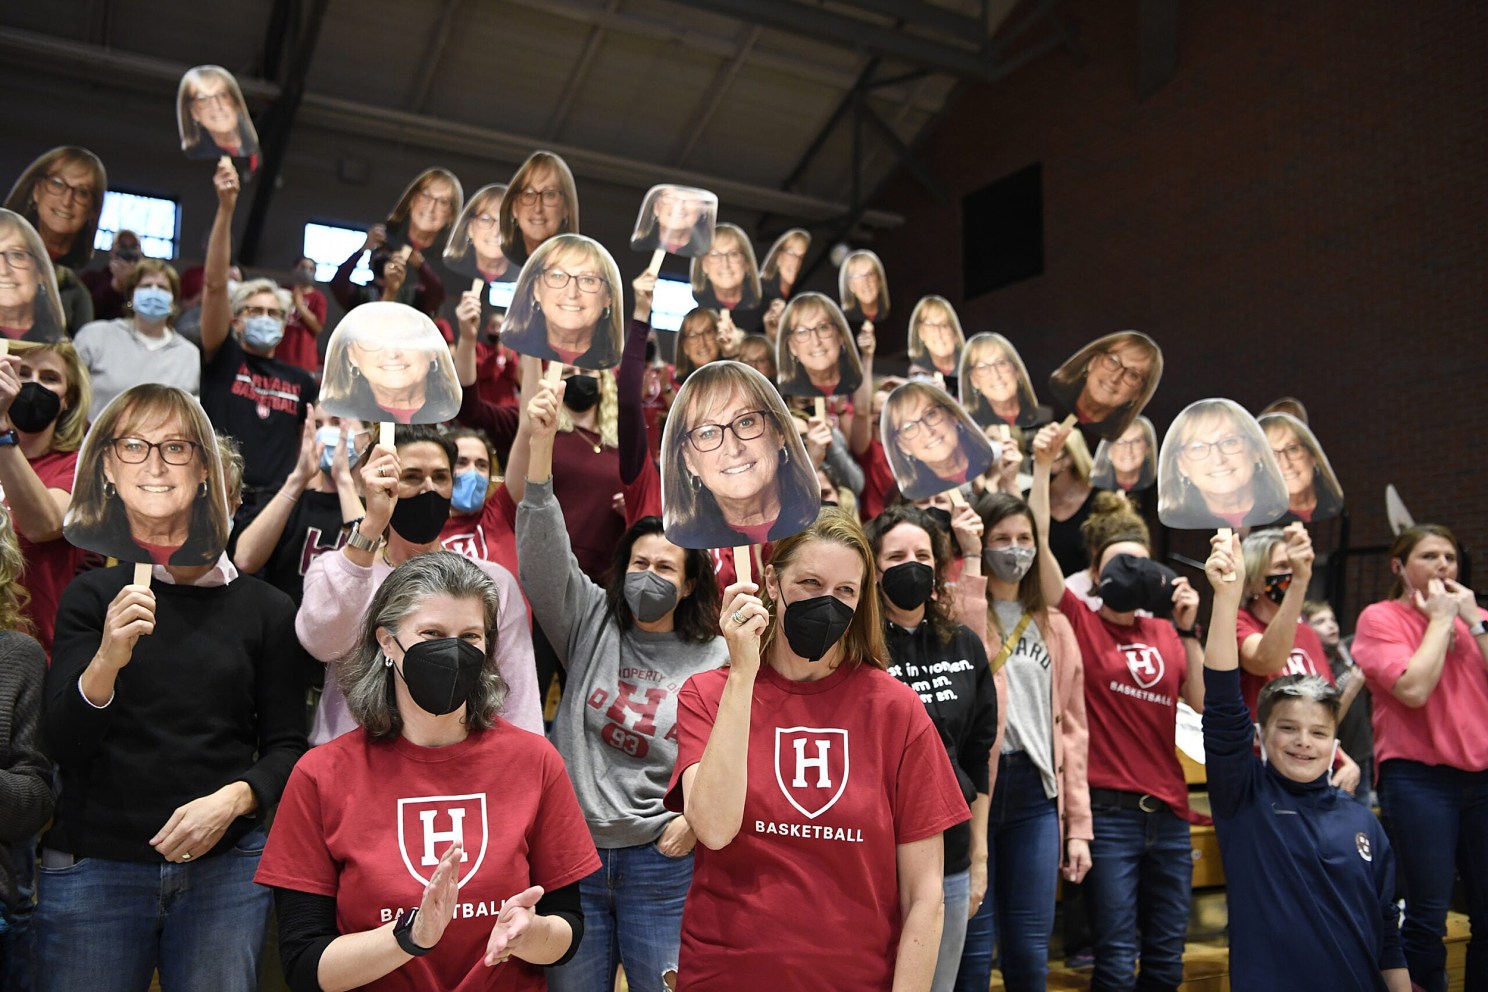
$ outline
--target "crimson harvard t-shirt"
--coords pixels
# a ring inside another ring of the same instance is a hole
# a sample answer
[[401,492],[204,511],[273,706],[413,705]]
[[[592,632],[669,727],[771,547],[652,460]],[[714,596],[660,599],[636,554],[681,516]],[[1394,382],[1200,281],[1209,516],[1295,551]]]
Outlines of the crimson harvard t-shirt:
[[[1257,675],[1241,670],[1242,693],[1254,721],[1256,717],[1259,693],[1266,683],[1288,675],[1319,675],[1333,685],[1334,678],[1321,641],[1311,626],[1299,620],[1293,647],[1283,668],[1269,675]],[[1246,609],[1240,609],[1237,615],[1237,645],[1242,645],[1250,635],[1264,635],[1267,626]]]
[[490,969],[481,960],[502,901],[535,884],[550,892],[577,881],[601,866],[559,754],[545,739],[498,719],[496,726],[448,747],[422,748],[402,738],[374,744],[360,728],[306,753],[290,776],[255,878],[257,883],[336,898],[338,930],[343,934],[375,929],[393,920],[399,911],[417,907],[439,859],[458,837],[465,847],[455,914],[434,950],[363,987],[372,990],[517,990],[539,992],[546,987],[542,969],[515,958]]
[[[25,568],[19,580],[31,597],[26,612],[35,625],[38,640],[49,656],[51,651],[61,594],[76,573],[82,553],[60,536],[53,540],[35,544],[17,531],[18,544],[25,562]],[[46,488],[72,492],[78,452],[50,452],[30,461],[30,465]]]
[[[735,840],[719,851],[696,847],[693,880],[685,903],[678,987],[685,992],[748,990],[891,989],[900,928],[897,846],[937,835],[971,816],[944,747],[917,694],[879,668],[843,666],[819,681],[794,683],[763,665],[754,686],[743,824]],[[701,760],[728,676],[726,667],[692,676],[678,695],[678,757],[665,803],[675,812],[683,810],[682,772]]]
[[1187,655],[1171,621],[1139,615],[1129,627],[1107,621],[1066,588],[1058,605],[1074,628],[1084,668],[1085,701],[1089,733],[1088,783],[1089,787],[1150,794],[1165,801],[1181,816],[1187,811],[1187,785],[1175,751],[1176,714],[1187,666]]

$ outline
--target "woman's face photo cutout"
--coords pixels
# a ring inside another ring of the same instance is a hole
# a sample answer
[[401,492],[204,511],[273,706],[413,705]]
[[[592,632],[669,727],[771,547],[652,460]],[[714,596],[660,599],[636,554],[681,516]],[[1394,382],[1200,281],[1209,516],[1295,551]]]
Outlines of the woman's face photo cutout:
[[563,234],[545,241],[529,258],[518,277],[502,331],[502,343],[518,353],[589,369],[613,368],[619,362],[623,345],[623,289],[615,260],[597,241],[580,235]]
[[352,309],[335,328],[327,347],[325,370],[320,392],[320,408],[329,415],[373,422],[432,424],[452,419],[460,408],[462,393],[449,349],[435,324],[424,314],[405,304],[378,300]]
[[5,199],[3,207],[24,217],[58,255],[53,264],[80,270],[92,259],[95,238],[108,185],[106,171],[100,159],[89,150],[76,146],[61,146],[51,149],[34,160],[20,176]]
[[718,197],[710,191],[677,185],[659,185],[651,188],[644,198],[630,242],[632,250],[644,252],[659,250],[689,258],[701,257],[712,246],[718,209]]
[[839,270],[839,297],[844,313],[854,322],[864,320],[881,321],[889,316],[890,303],[885,271],[881,259],[871,250],[859,250],[851,253],[845,258]]
[[880,434],[888,461],[902,494],[909,500],[924,499],[971,481],[986,472],[1001,456],[1000,448],[989,441],[967,413],[943,390],[926,380],[914,380],[898,387],[887,397],[881,413]]
[[734,547],[780,540],[802,530],[814,522],[820,509],[820,491],[795,423],[774,386],[754,369],[735,361],[720,361],[703,366],[691,375],[678,394],[667,420],[662,440],[661,469],[665,537],[681,547],[706,549]]
[[1049,378],[1049,391],[1063,413],[1075,415],[1081,427],[1105,440],[1117,440],[1144,409],[1160,381],[1163,365],[1161,349],[1149,336],[1136,331],[1123,331],[1097,339],[1079,350]]
[[408,245],[419,249],[438,247],[440,240],[463,211],[463,187],[457,176],[446,168],[436,166],[425,169],[406,186],[385,222],[386,235],[385,246],[396,251]]
[[0,325],[22,340],[46,343],[64,340],[65,325],[54,269],[41,237],[26,219],[13,211],[0,209]]
[[787,231],[775,241],[765,256],[760,274],[765,286],[765,293],[773,298],[788,299],[800,277],[806,255],[810,248],[812,240],[810,233],[804,229],[796,228]]
[[1217,398],[1198,401],[1185,408],[1168,428],[1158,459],[1158,512],[1162,524],[1176,529],[1209,531],[1221,527],[1237,528],[1264,525],[1278,520],[1287,511],[1287,492],[1275,457],[1259,424],[1249,413],[1232,400]]
[[810,292],[792,297],[781,318],[776,357],[780,390],[787,395],[820,398],[836,395],[852,395],[861,383],[863,374],[854,336],[843,313],[834,301],[820,293]]
[[1156,484],[1157,472],[1157,447],[1154,428],[1148,417],[1141,416],[1115,441],[1102,440],[1098,445],[1091,472],[1091,484],[1095,489],[1132,492],[1145,490]]
[[[500,207],[507,188],[505,184],[496,183],[484,186],[473,194],[456,220],[443,253],[444,267],[466,279],[481,279],[484,283],[502,278],[515,268],[503,253],[500,229]],[[446,287],[448,293],[453,287]]]
[[178,127],[182,150],[188,158],[215,160],[225,155],[238,159],[255,160],[259,152],[259,140],[240,89],[232,74],[217,65],[200,65],[189,70],[183,75],[178,88]]
[[921,368],[939,373],[945,377],[956,376],[965,340],[959,319],[953,307],[943,296],[931,295],[920,299],[911,314],[908,343],[910,362]]
[[217,438],[199,402],[181,389],[152,383],[139,385],[122,392],[104,408],[86,435],[78,457],[72,500],[64,520],[64,537],[76,547],[127,562],[182,566],[215,564],[226,545],[231,515]]
[[1026,367],[1015,348],[1007,338],[998,333],[982,333],[975,336],[964,346],[958,378],[958,388],[961,404],[981,428],[1004,426],[1027,428],[1038,422],[1039,412],[1038,403]]
[[1289,512],[1305,522],[1336,517],[1343,510],[1344,496],[1327,457],[1309,426],[1288,413],[1263,414],[1258,420],[1275,457],[1287,490]]

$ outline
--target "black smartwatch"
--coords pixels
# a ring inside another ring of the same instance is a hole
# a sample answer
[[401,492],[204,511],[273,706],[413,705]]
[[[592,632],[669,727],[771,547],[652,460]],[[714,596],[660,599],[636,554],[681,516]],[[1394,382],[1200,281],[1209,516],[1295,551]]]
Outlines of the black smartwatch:
[[0,447],[9,446],[19,446],[20,440],[17,432],[14,428],[0,432]]
[[400,948],[414,957],[424,956],[432,951],[433,947],[421,947],[414,941],[411,931],[419,910],[415,908],[406,912],[395,926],[393,933]]

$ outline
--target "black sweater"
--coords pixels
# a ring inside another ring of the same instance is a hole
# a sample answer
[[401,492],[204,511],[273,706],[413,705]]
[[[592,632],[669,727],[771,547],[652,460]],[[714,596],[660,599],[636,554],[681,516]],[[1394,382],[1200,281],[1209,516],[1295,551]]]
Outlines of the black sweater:
[[46,678],[43,743],[66,782],[45,846],[82,857],[158,863],[162,857],[147,843],[180,806],[238,780],[248,783],[259,803],[256,812],[231,824],[211,854],[230,849],[278,800],[295,762],[305,749],[302,672],[309,662],[294,633],[294,605],[285,594],[252,576],[240,576],[226,586],[199,587],[152,583],[156,602],[155,631],[137,641],[130,663],[119,672],[113,700],[101,710],[89,705],[77,683],[100,646],[107,607],[132,577],[131,565],[83,573],[67,587],[60,604],[52,664]]
[[37,735],[46,658],[39,644],[27,635],[12,631],[0,631],[0,903],[14,908],[18,898],[17,881],[14,875],[13,852],[43,827],[53,812],[50,766],[38,747]]
[[[989,791],[989,757],[997,731],[997,699],[993,677],[979,636],[962,624],[949,643],[941,643],[928,620],[913,631],[885,622],[890,674],[911,687],[919,695],[939,733],[968,804]],[[944,832],[944,870],[947,875],[967,870],[970,864],[971,823],[963,822]]]

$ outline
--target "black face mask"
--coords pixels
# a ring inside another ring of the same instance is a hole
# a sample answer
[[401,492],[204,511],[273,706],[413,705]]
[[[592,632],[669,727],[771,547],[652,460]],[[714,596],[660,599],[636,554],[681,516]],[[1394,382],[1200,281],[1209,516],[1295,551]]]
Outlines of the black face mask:
[[924,605],[933,591],[935,572],[930,565],[917,561],[906,561],[885,570],[880,580],[880,588],[893,604],[902,610],[912,610]]
[[411,497],[399,498],[391,514],[390,522],[394,531],[405,540],[416,545],[426,545],[437,539],[449,517],[451,500],[433,489]]
[[1172,612],[1172,584],[1178,576],[1173,570],[1149,559],[1121,553],[1107,563],[1102,572],[1099,590],[1104,604],[1116,612],[1123,613],[1143,609],[1158,617],[1169,617]]
[[485,653],[473,644],[460,638],[444,638],[415,643],[405,650],[402,666],[402,677],[414,703],[430,714],[440,716],[452,713],[466,702],[477,683],[485,663]]
[[1293,579],[1293,573],[1282,573],[1284,574],[1265,575],[1264,580],[1264,595],[1276,605],[1280,605],[1284,599]]
[[655,623],[676,607],[679,597],[679,588],[669,580],[649,570],[626,573],[623,582],[623,597],[635,618],[644,623]]
[[567,379],[563,402],[572,412],[581,413],[594,407],[599,402],[599,379],[594,375],[578,374]]
[[925,511],[943,532],[949,534],[951,531],[951,525],[952,517],[950,511],[940,507],[931,506],[925,508]]
[[786,608],[783,620],[783,629],[790,647],[795,654],[812,662],[819,661],[846,632],[854,615],[854,610],[835,596],[825,595],[791,602]]
[[9,418],[17,431],[32,434],[42,432],[55,421],[61,412],[61,399],[52,391],[33,381],[24,383],[9,410]]

